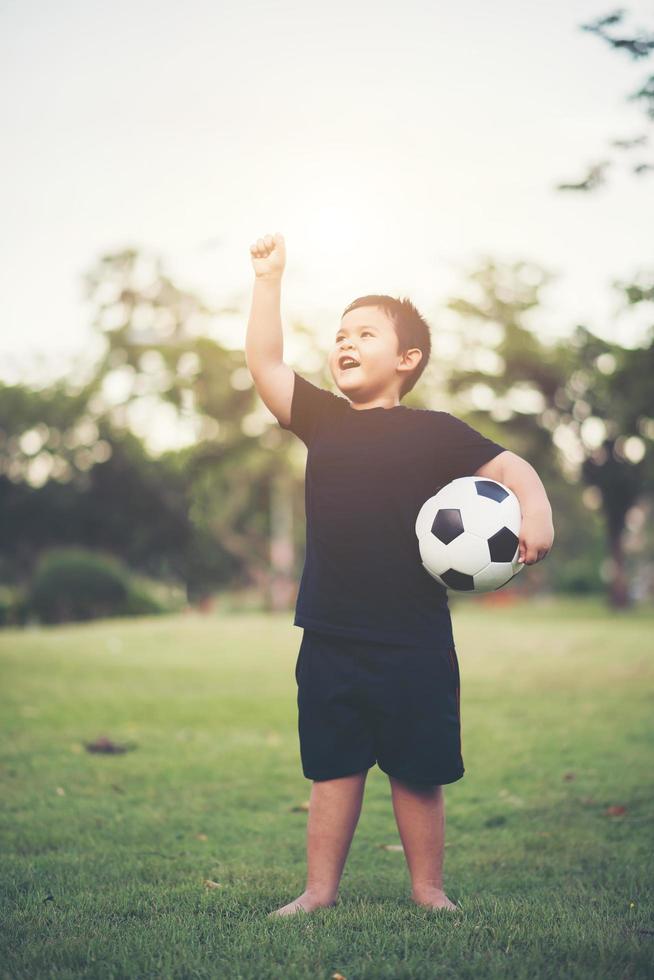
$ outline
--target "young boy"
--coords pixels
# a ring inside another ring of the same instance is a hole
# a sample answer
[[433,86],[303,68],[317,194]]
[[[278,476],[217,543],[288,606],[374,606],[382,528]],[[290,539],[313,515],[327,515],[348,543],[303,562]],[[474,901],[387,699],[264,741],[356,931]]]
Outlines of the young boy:
[[286,255],[282,234],[259,238],[249,249],[256,276],[246,342],[246,361],[261,398],[283,427],[295,433],[308,448],[305,484],[306,556],[293,623],[304,628],[296,668],[301,756],[304,776],[312,781],[307,833],[307,884],[303,894],[271,915],[286,915],[335,904],[342,872],[360,812],[368,769],[376,763],[389,776],[394,812],[412,882],[412,901],[434,909],[459,909],[444,893],[442,876],[445,820],[443,785],[459,780],[464,774],[460,737],[460,676],[446,592],[422,567],[414,525],[420,506],[440,488],[459,476],[482,475],[511,486],[521,504],[520,560],[532,565],[547,555],[554,537],[550,506],[542,483],[532,465],[447,412],[407,408],[399,401],[415,384],[427,364],[431,348],[428,326],[410,301],[383,296],[360,297],[345,310],[329,359],[330,371],[344,398],[315,386],[285,364],[279,299]]

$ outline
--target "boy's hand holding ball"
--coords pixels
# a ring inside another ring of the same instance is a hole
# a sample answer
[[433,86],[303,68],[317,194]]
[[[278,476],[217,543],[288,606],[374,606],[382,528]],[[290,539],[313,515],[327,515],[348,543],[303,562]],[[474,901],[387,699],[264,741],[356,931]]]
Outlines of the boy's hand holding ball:
[[522,521],[519,538],[519,563],[529,565],[534,564],[545,558],[551,549],[554,538],[554,530],[552,520],[551,511],[544,511],[524,514]]
[[282,234],[277,232],[275,236],[268,234],[258,240],[250,246],[251,258],[256,277],[260,279],[281,279],[284,270],[286,259],[285,242]]

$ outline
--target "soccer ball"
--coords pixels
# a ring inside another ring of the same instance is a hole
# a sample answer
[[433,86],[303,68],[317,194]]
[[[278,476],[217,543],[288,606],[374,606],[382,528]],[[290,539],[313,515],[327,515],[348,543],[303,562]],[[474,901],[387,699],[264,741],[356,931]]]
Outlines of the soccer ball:
[[498,481],[479,477],[462,477],[452,481],[424,503],[419,511],[415,525],[423,567],[435,579],[447,588],[457,592],[480,593],[503,588],[524,566],[518,562],[521,513],[518,499],[510,489]]

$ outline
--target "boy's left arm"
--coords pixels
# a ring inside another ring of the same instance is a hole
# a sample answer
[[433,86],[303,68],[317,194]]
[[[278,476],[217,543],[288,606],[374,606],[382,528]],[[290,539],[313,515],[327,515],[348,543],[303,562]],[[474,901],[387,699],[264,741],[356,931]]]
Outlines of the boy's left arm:
[[510,451],[506,450],[481,466],[474,475],[485,477],[499,481],[511,489],[516,495],[520,504],[522,518],[519,541],[519,561],[529,565],[542,560],[550,551],[554,538],[551,507],[543,484],[534,468],[520,456]]

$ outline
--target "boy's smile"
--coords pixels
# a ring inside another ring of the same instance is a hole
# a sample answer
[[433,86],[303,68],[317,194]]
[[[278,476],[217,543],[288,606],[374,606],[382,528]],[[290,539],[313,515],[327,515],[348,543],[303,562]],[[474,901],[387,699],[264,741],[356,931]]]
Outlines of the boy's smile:
[[[399,392],[403,374],[414,369],[423,354],[416,348],[402,355],[398,350],[399,340],[393,322],[381,308],[371,306],[355,308],[344,315],[336,337],[335,345],[329,357],[329,366],[333,377],[340,390],[349,397],[353,408],[362,409],[377,407],[389,408],[399,405]],[[357,363],[348,366],[352,360]]]

